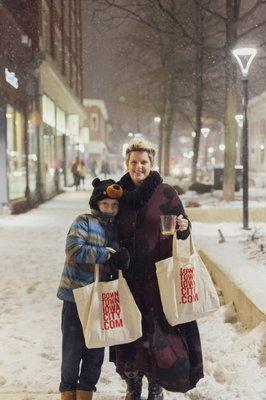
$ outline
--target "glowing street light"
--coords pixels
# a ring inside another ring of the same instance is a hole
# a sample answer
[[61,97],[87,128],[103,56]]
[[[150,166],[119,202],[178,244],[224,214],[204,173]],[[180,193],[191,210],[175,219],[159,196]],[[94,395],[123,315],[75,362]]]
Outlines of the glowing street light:
[[210,130],[209,128],[208,128],[201,128],[201,132],[205,139],[206,137],[206,140],[209,134]]
[[242,153],[243,175],[243,229],[249,229],[249,217],[248,202],[249,198],[248,189],[249,170],[248,155],[248,120],[247,116],[248,100],[248,75],[249,69],[253,60],[256,55],[257,51],[255,48],[237,48],[232,51],[240,67],[242,73],[243,95],[243,123],[242,146]]
[[235,117],[235,119],[237,123],[239,128],[242,128],[243,126],[243,114],[236,114]]
[[247,78],[250,66],[257,53],[257,52],[256,48],[237,48],[232,51],[232,52],[235,57],[237,60],[244,78]]
[[160,123],[161,119],[160,116],[156,116],[155,118],[154,116],[154,122],[159,123]]

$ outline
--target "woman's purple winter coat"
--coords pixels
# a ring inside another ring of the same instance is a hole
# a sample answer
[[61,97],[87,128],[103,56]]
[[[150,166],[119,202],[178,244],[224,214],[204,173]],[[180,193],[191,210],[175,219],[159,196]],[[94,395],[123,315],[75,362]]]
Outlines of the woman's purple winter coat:
[[[143,336],[133,343],[117,346],[111,349],[111,360],[116,364],[117,372],[125,379],[129,371],[137,371],[151,378],[168,390],[176,392],[185,392],[193,388],[203,376],[201,345],[197,324],[195,321],[173,327],[167,323],[162,307],[157,280],[155,262],[170,257],[172,253],[172,237],[162,236],[160,228],[160,215],[165,214],[183,215],[187,219],[182,203],[175,190],[167,184],[162,183],[160,175],[153,170],[142,184],[136,188],[128,174],[124,175],[119,182],[125,193],[120,204],[120,209],[117,219],[117,223],[121,245],[127,247],[131,257],[129,269],[124,273],[135,300],[142,314]],[[184,239],[189,236],[190,230],[183,232],[177,232],[177,238]]]

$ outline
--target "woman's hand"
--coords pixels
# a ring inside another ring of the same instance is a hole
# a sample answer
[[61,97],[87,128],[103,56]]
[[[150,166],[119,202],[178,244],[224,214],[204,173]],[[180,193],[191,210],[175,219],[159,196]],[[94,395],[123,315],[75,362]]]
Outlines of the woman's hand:
[[180,231],[184,231],[188,229],[189,223],[187,219],[181,214],[180,215],[176,217],[177,225],[177,229]]

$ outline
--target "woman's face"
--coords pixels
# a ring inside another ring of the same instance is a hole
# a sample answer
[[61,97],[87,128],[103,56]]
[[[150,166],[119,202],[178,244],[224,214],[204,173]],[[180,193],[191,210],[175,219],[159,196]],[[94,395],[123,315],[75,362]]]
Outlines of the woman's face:
[[132,151],[129,158],[128,169],[129,173],[132,180],[136,186],[140,184],[150,173],[151,169],[151,163],[147,152],[145,151]]

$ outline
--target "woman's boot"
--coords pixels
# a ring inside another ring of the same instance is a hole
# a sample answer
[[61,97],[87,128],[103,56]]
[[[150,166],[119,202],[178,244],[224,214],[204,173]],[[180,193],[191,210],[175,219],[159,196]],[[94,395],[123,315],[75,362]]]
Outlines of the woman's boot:
[[76,400],[92,400],[93,396],[93,392],[92,391],[78,390],[76,392]]
[[76,391],[63,391],[65,392],[61,392],[61,400],[76,400]]
[[161,386],[153,380],[149,378],[148,379],[148,399],[146,400],[163,400],[164,396],[163,395],[163,390]]
[[143,375],[141,374],[137,371],[132,371],[130,372],[125,372],[126,377],[127,389],[125,400],[141,400],[142,385],[142,381]]

